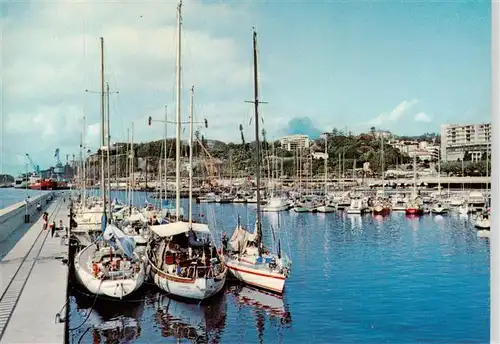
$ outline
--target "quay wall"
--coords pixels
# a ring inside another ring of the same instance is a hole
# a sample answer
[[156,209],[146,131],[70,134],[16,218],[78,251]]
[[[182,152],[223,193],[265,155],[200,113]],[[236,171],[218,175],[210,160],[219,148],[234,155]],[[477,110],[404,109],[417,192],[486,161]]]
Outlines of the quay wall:
[[[0,210],[0,242],[5,240],[22,225],[24,224],[25,220],[26,208],[25,201],[21,201]],[[36,214],[36,207],[39,202],[42,207],[42,211],[46,208],[49,196],[55,194],[51,191],[44,191],[43,193],[30,198],[28,209],[28,213],[30,216],[30,222],[33,222],[33,218]]]

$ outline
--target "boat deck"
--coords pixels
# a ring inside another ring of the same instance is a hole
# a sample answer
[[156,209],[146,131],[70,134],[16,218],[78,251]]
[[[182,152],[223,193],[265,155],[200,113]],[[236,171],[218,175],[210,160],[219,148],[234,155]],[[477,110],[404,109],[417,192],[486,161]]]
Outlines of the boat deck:
[[[61,236],[66,233],[58,230],[52,238],[50,228],[42,232],[42,218],[40,217],[10,251],[0,262],[0,322],[0,343],[4,344],[19,343],[64,343],[65,335],[65,322],[56,321],[56,314],[60,313],[63,321],[66,313],[65,306],[67,297],[68,266],[62,262],[62,258],[68,258],[68,246],[61,242]],[[49,216],[49,223],[56,222],[57,227],[61,219],[64,227],[69,226],[69,216],[68,203],[63,203],[62,196],[56,197],[47,210]]]

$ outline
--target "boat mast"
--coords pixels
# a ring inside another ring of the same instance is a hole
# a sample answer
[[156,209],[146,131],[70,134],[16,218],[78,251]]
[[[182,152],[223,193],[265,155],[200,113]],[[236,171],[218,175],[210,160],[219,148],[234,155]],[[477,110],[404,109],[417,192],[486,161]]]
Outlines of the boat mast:
[[382,182],[382,190],[384,197],[385,195],[385,166],[384,147],[384,137],[382,133],[381,134],[381,164]]
[[415,200],[417,196],[417,192],[416,190],[417,186],[416,179],[416,153],[413,158],[413,200]]
[[[165,187],[164,192],[164,198],[165,202],[168,199],[167,194],[167,141],[167,136],[168,130],[167,132],[168,118],[168,109],[166,104],[165,107],[165,113],[164,134],[164,166],[163,170],[165,174],[164,179],[164,183]],[[160,172],[160,194],[161,196],[162,182],[161,184],[162,176]],[[161,208],[163,208],[163,201],[160,195]],[[160,166],[161,164],[161,157],[160,159]]]
[[[440,150],[438,150],[438,174],[437,178],[438,182],[438,194],[440,198],[441,196],[441,186],[440,177],[441,173],[440,162],[441,162],[440,155]],[[462,166],[463,168],[463,164],[462,162]],[[463,172],[463,169],[462,170]]]
[[130,171],[131,183],[129,197],[129,206],[130,214],[132,211],[132,206],[134,194],[135,186],[135,159],[134,138],[134,122],[132,122],[131,125],[131,135],[130,156]]
[[181,11],[182,7],[182,0],[179,3],[177,8],[178,14],[177,22],[178,26],[178,31],[177,62],[177,69],[176,74],[177,78],[176,93],[176,220],[179,221],[180,211],[180,170],[181,140],[181,37],[182,15]]
[[86,206],[86,195],[87,191],[86,189],[87,185],[86,184],[87,179],[86,172],[87,174],[86,167],[87,163],[86,162],[86,141],[86,119],[84,115],[83,117],[83,133],[82,138],[83,164],[83,199],[82,201],[84,209]]
[[111,147],[110,140],[111,137],[110,132],[110,105],[109,101],[110,97],[109,90],[109,85],[106,81],[106,103],[107,111],[106,109],[107,129],[107,176],[108,182],[107,186],[108,190],[109,210],[110,221],[111,219],[112,212],[111,197],[111,183],[110,160],[110,151]]
[[103,203],[103,215],[105,222],[107,221],[106,206],[106,197],[105,174],[105,155],[104,151],[105,141],[105,106],[105,93],[104,86],[105,88],[104,75],[104,41],[103,37],[100,38],[101,58],[101,143],[100,147],[101,159],[101,174],[100,183],[101,195]]
[[190,119],[189,123],[190,127],[189,132],[189,227],[192,228],[192,190],[193,168],[193,120],[194,108],[193,110],[194,102],[194,85],[191,89],[190,106]]
[[260,182],[260,142],[259,137],[260,133],[259,128],[259,123],[260,121],[258,109],[259,103],[265,103],[263,102],[259,102],[258,83],[258,70],[257,37],[257,33],[254,27],[253,34],[253,45],[254,79],[254,101],[253,99],[255,114],[255,125],[256,147],[256,151],[257,167],[256,172],[257,194],[257,210],[256,233],[256,237],[255,241],[260,242],[262,238],[262,232],[261,205]]
[[325,186],[324,184],[325,191],[324,189],[325,195],[326,198],[327,196],[327,189],[328,171],[328,135],[325,134],[325,148],[324,167],[324,180]]

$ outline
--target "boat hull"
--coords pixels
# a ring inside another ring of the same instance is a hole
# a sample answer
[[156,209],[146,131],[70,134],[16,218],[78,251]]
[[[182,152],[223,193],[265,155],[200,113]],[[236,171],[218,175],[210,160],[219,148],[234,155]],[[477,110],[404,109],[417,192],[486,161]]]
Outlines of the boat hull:
[[263,212],[278,212],[285,211],[289,209],[289,206],[287,205],[282,205],[280,206],[263,206],[262,209]]
[[320,206],[316,208],[316,211],[320,213],[330,213],[335,211],[335,208],[330,206]]
[[380,207],[375,207],[372,212],[376,215],[385,215],[390,213],[390,208]]
[[230,272],[235,278],[244,283],[262,289],[274,292],[282,295],[284,288],[286,279],[287,278],[280,274],[266,272],[264,269],[258,269],[234,260],[228,260],[226,264]]
[[222,276],[214,278],[197,278],[193,280],[187,280],[179,278],[175,278],[175,276],[165,274],[165,273],[158,271],[152,273],[153,280],[158,287],[165,292],[179,297],[196,300],[202,300],[207,299],[219,293],[224,286],[226,279],[227,270]]
[[486,220],[479,220],[481,221],[476,221],[475,226],[476,228],[481,229],[490,229],[490,221]]
[[419,215],[423,214],[423,209],[419,208],[406,208],[405,211],[407,215]]
[[110,280],[104,280],[94,277],[82,264],[80,259],[83,252],[92,248],[88,247],[78,253],[78,254],[75,258],[75,274],[79,283],[83,285],[90,293],[100,296],[107,296],[107,297],[120,299],[126,297],[139,289],[143,285],[145,278],[145,273],[143,265],[137,274],[133,277],[135,278]]

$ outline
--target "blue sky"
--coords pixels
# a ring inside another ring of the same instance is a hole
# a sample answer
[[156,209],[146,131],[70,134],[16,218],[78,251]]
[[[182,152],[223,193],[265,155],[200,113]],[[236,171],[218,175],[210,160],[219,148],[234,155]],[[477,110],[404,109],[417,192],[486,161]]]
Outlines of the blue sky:
[[[267,3],[185,1],[183,47],[183,118],[187,118],[188,89],[195,84],[195,117],[208,117],[209,129],[203,131],[207,138],[239,141],[238,125],[243,122],[247,138],[252,138],[253,132],[249,122],[253,109],[243,101],[252,98],[251,28],[256,25],[259,35],[261,99],[270,103],[261,107],[269,138],[276,138],[287,133],[329,131],[334,127],[347,128],[357,133],[369,130],[372,125],[399,134],[416,135],[423,132],[438,132],[440,124],[490,121],[490,2],[341,2],[325,3],[276,1]],[[119,90],[120,94],[111,96],[112,141],[125,140],[127,128],[134,122],[136,142],[161,138],[161,125],[150,128],[146,124],[148,116],[163,118],[164,105],[168,103],[170,117],[174,114],[175,30],[175,1],[162,4],[60,4],[2,5],[4,36],[2,63],[4,67],[2,117],[2,151],[0,172],[15,173],[23,170],[23,155],[27,152],[44,168],[52,165],[54,148],[60,148],[62,155],[77,153],[85,114],[87,129],[86,144],[93,149],[98,146],[99,97],[83,90],[99,90],[99,36],[105,37],[106,77],[112,90]]]

